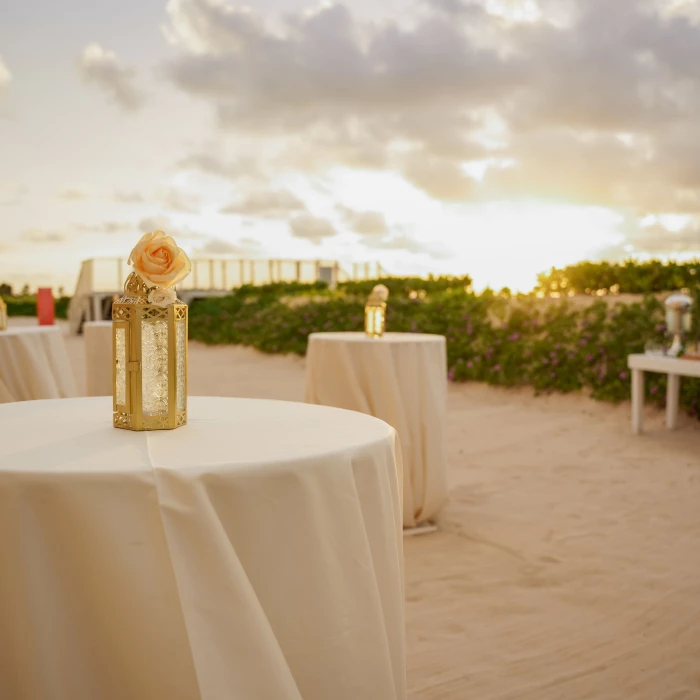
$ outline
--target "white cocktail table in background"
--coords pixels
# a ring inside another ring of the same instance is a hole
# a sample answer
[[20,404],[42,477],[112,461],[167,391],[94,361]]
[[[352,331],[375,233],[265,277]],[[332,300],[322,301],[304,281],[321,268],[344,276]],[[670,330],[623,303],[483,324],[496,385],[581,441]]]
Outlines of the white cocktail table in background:
[[10,326],[6,331],[0,331],[0,403],[29,400],[74,397],[78,394],[61,329],[57,326]]
[[113,359],[112,336],[112,321],[90,321],[82,325],[85,351],[87,396],[111,396],[113,392]]
[[313,333],[309,337],[306,365],[306,385],[305,400],[310,403],[348,409],[378,417],[394,427],[399,435],[403,458],[403,524],[407,529],[432,519],[438,514],[447,497],[447,473],[444,438],[447,380],[446,339],[438,335],[403,333],[388,333],[380,338],[369,338],[363,333]]
[[398,445],[395,431],[383,422],[361,414],[292,402],[190,397],[188,425],[174,431],[132,432],[112,428],[112,399],[101,397],[0,405],[0,685],[2,697],[29,700],[122,700],[139,698],[177,700],[331,700],[404,700],[406,696],[403,597],[402,529],[397,471]]
[[666,424],[668,429],[674,429],[677,423],[679,400],[680,376],[700,377],[700,361],[676,358],[657,355],[633,354],[628,357],[628,366],[631,370],[632,378],[632,428],[635,433],[641,433],[643,425],[644,384],[644,371],[668,374],[666,404]]

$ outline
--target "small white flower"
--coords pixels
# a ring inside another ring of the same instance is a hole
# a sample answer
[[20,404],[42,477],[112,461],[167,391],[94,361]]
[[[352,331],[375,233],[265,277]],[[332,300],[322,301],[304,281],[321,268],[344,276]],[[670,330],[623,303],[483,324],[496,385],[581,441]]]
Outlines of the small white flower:
[[157,306],[166,307],[176,302],[177,300],[177,295],[174,289],[170,288],[164,288],[156,287],[149,292],[148,297],[148,302]]

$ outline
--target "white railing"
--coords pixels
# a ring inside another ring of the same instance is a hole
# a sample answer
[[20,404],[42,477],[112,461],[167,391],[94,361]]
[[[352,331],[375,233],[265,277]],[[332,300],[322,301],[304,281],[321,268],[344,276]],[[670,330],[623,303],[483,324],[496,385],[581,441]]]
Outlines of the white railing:
[[[246,284],[260,285],[276,282],[297,282],[308,283],[323,280],[332,285],[338,282],[382,277],[388,275],[379,263],[353,263],[348,272],[337,261],[317,260],[261,260],[218,258],[192,259],[192,273],[177,287],[178,291],[224,292]],[[69,319],[73,332],[77,332],[83,319],[100,318],[101,297],[120,294],[130,269],[125,258],[97,258],[83,261],[69,310]]]

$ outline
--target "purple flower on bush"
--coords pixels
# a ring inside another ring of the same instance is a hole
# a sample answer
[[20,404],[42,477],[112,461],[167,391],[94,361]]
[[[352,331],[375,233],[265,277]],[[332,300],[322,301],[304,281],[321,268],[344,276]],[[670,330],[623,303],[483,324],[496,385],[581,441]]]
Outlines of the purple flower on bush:
[[555,351],[551,351],[550,353],[550,357],[554,358],[555,356],[556,358],[557,353]]
[[468,368],[472,368],[473,367],[473,363],[472,361],[468,361],[466,364],[466,365]]
[[557,366],[559,363],[560,362],[556,359],[554,359],[551,364],[553,365],[551,366]]
[[657,324],[655,328],[655,329],[657,332],[661,332],[666,330],[666,325],[664,324]]
[[594,355],[590,353],[586,355],[586,362],[590,362],[594,359]]
[[501,368],[500,364],[497,364],[493,366],[492,370],[495,372],[497,372],[501,370]]
[[654,385],[650,388],[650,393],[653,394],[657,393],[658,389],[658,386]]
[[570,359],[570,360],[575,358],[575,357],[574,353],[569,353],[568,355],[568,359]]
[[557,376],[557,372],[553,371],[550,373],[552,378],[556,378]]
[[545,357],[542,361],[545,365],[549,364],[549,359]]
[[627,372],[623,371],[619,373],[619,376],[621,380],[626,380],[628,375],[627,376]]
[[509,336],[509,340],[514,341],[515,341],[519,340],[520,336],[520,334],[516,332]]
[[453,367],[449,370],[448,374],[448,378],[450,381],[454,381],[455,375],[455,368]]
[[583,339],[579,341],[579,343],[581,346],[585,346],[587,343],[588,342],[584,339]]

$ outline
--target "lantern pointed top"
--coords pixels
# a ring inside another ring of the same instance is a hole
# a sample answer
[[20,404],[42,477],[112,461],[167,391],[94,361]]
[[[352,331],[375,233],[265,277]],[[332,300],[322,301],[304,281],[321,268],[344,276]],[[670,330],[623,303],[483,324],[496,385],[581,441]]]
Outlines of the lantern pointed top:
[[132,272],[127,278],[124,285],[124,292],[126,296],[132,296],[146,299],[151,288],[144,281],[138,273]]

